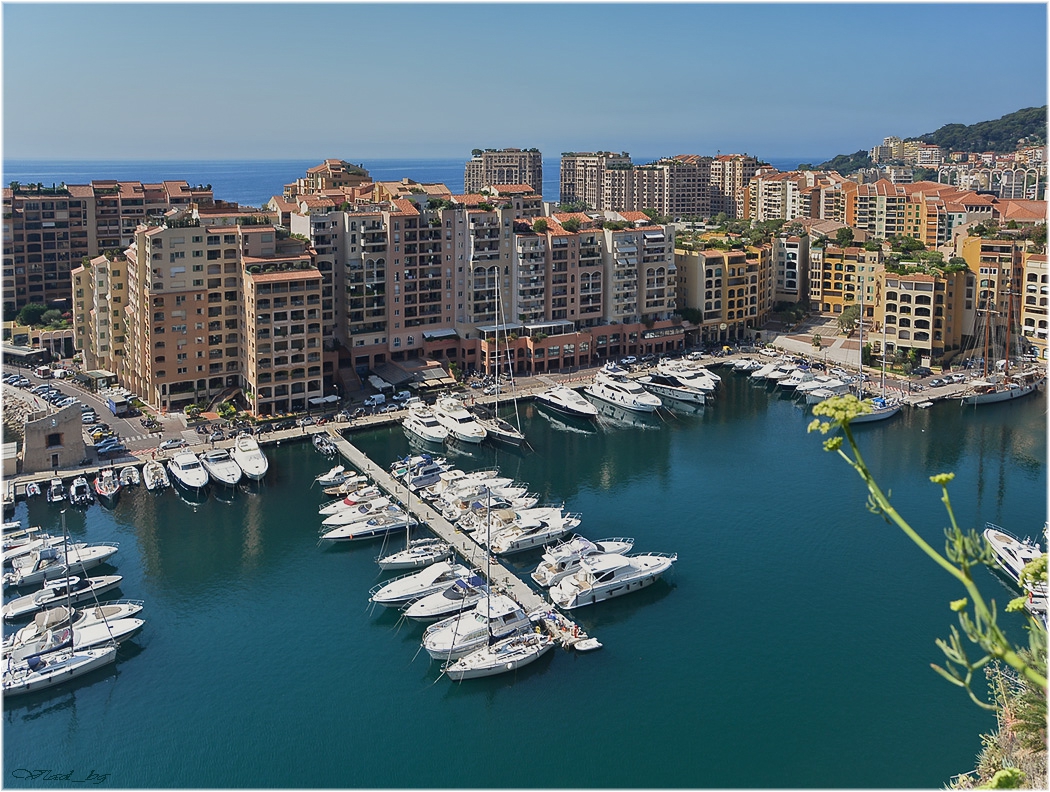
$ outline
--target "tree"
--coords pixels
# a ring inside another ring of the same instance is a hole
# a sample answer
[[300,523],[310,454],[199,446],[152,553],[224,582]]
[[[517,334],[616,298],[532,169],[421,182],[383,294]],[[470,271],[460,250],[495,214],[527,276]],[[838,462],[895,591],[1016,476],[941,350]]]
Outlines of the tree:
[[30,303],[23,307],[16,317],[19,324],[29,326],[35,326],[40,324],[42,315],[47,311],[46,306],[36,303]]
[[818,353],[822,348],[822,338],[820,334],[815,334],[812,339],[812,345]]
[[39,323],[45,325],[51,325],[62,321],[62,312],[56,309],[49,309],[40,316]]
[[838,326],[841,332],[845,332],[853,329],[856,325],[860,318],[860,307],[857,303],[849,306],[843,310],[838,319]]
[[839,229],[836,233],[835,239],[838,246],[843,248],[851,246],[855,237],[853,229],[852,229],[847,226]]
[[545,233],[548,229],[548,221],[544,218],[537,218],[534,222],[532,226],[532,230],[537,233]]
[[[860,476],[868,491],[868,509],[891,525],[895,525],[937,565],[957,580],[964,588],[966,596],[950,603],[951,610],[957,614],[961,631],[952,625],[950,639],[936,641],[947,661],[944,668],[932,665],[936,672],[951,683],[965,689],[974,702],[985,709],[995,709],[993,705],[979,699],[971,688],[974,673],[994,661],[1003,662],[1046,696],[1047,686],[1045,663],[1039,664],[1030,658],[1045,658],[1047,643],[1046,626],[1029,615],[1027,619],[1028,651],[1013,644],[999,626],[994,606],[986,603],[974,580],[972,570],[981,565],[993,566],[991,547],[975,529],[964,534],[957,524],[948,493],[948,485],[955,477],[951,472],[930,476],[930,481],[941,488],[941,497],[950,525],[945,531],[946,543],[943,555],[926,542],[893,506],[888,495],[883,493],[863,460],[852,433],[850,420],[871,411],[871,405],[850,395],[829,398],[813,407],[814,418],[806,431],[818,431],[825,435],[834,429],[842,432],[824,441],[824,450],[836,453]],[[1046,554],[1026,565],[1020,579],[1044,583],[1047,579],[1047,558]],[[963,634],[969,643],[979,648],[985,654],[974,662],[967,654]],[[1005,609],[1009,612],[1025,612],[1025,596],[1011,601]]]
[[572,233],[579,231],[581,224],[579,219],[574,217],[569,218],[561,224],[563,229]]

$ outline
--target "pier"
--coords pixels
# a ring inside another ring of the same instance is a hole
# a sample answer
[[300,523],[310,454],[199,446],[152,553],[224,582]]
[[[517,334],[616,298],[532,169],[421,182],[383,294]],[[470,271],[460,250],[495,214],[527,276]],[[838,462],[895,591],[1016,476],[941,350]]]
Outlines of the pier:
[[[487,551],[418,497],[413,497],[411,491],[344,438],[335,430],[328,433],[342,457],[362,474],[368,476],[382,489],[402,503],[416,519],[427,524],[434,533],[447,542],[466,560],[477,567],[481,575],[486,576],[485,555]],[[567,648],[589,637],[584,630],[565,616],[556,612],[554,607],[494,556],[489,561],[488,583],[503,589],[528,612],[555,612],[557,621],[545,617],[543,620],[549,632]]]

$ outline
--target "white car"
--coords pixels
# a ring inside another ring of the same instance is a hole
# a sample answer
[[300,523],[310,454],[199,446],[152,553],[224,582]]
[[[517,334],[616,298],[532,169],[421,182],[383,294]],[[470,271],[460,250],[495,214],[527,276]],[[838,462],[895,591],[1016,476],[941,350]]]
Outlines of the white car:
[[638,362],[636,356],[628,356],[623,358],[619,361],[621,365],[633,365]]
[[170,439],[162,442],[158,445],[159,450],[172,450],[186,447],[188,445],[186,441],[182,439]]

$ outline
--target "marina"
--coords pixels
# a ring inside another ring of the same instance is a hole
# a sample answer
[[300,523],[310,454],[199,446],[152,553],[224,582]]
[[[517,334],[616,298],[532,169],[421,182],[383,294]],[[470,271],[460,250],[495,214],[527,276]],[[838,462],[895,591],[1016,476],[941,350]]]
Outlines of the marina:
[[[609,761],[560,771],[559,786],[703,786],[894,786],[903,772],[918,785],[936,786],[969,766],[991,719],[928,670],[952,618],[946,606],[958,591],[900,536],[865,511],[862,487],[805,429],[809,412],[784,394],[723,371],[719,392],[703,411],[644,422],[598,423],[587,431],[572,431],[534,403],[522,401],[522,425],[532,450],[510,451],[486,445],[443,452],[463,470],[495,470],[582,517],[578,532],[590,538],[633,536],[635,552],[678,552],[672,572],[640,592],[570,612],[573,619],[604,646],[592,654],[548,650],[535,662],[498,677],[452,681],[421,646],[423,627],[367,602],[368,590],[385,579],[375,558],[404,547],[404,532],[387,540],[320,549],[316,542],[322,493],[312,480],[338,463],[355,470],[366,458],[378,474],[413,450],[401,426],[386,416],[335,433],[362,456],[325,459],[303,437],[327,427],[298,428],[263,446],[271,467],[264,481],[189,501],[176,490],[129,489],[111,511],[98,505],[66,512],[72,542],[119,542],[120,589],[113,594],[149,601],[149,625],[119,648],[117,663],[51,693],[30,695],[5,705],[5,763],[42,763],[58,741],[70,766],[91,765],[121,786],[443,787],[462,786],[466,776],[443,761],[444,748],[420,744],[407,754],[392,747],[404,736],[403,712],[413,711],[416,729],[439,730],[456,721],[499,730],[513,716],[523,752],[535,753],[568,739],[583,753],[603,752]],[[1045,413],[1042,401],[1032,399],[975,410],[941,403],[856,430],[866,458],[897,504],[929,541],[940,541],[945,516],[927,476],[951,469],[953,508],[972,526],[992,522],[1023,537],[1040,529],[1045,498]],[[639,730],[585,735],[534,707],[537,697],[598,702],[592,716],[612,720],[625,710],[646,714]],[[16,519],[54,531],[60,509],[41,498],[17,503]],[[539,551],[497,559],[492,577],[526,580],[541,560]],[[346,752],[346,719],[366,720],[383,749]],[[469,783],[500,788],[510,782],[498,768],[477,766]],[[453,539],[468,566],[483,567],[483,551],[460,534]],[[1012,595],[990,570],[979,582],[1000,604]],[[100,731],[69,728],[73,716],[98,719]],[[292,631],[312,638],[306,652],[287,644]],[[276,740],[297,758],[292,764],[266,747]],[[391,483],[385,496],[409,504],[408,494]],[[164,735],[152,729],[158,710],[166,713]],[[430,523],[432,515],[412,495],[411,506]],[[899,761],[885,767],[886,749]]]

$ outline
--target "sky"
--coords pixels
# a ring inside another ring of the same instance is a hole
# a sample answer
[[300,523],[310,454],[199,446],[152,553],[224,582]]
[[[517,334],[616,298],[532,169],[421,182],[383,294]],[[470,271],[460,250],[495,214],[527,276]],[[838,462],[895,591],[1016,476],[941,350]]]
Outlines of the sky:
[[713,4],[261,3],[5,3],[3,7],[3,154],[5,159],[257,159],[468,157],[472,148],[537,147],[549,158],[566,151],[625,150],[638,160],[643,155],[746,153],[762,158],[793,157],[814,162],[878,145],[885,136],[914,137],[949,123],[972,124],[1047,103],[1047,6],[1042,3]]

